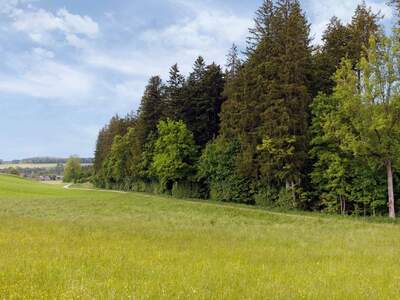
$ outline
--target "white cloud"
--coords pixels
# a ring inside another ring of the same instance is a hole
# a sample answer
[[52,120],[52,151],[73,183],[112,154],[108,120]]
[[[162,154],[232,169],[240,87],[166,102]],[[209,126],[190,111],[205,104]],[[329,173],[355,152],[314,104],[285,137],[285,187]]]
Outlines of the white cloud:
[[80,104],[81,100],[90,97],[93,93],[95,81],[90,74],[76,68],[71,67],[67,65],[55,62],[47,58],[51,54],[48,51],[37,48],[34,53],[29,62],[27,61],[28,66],[25,67],[25,70],[14,76],[10,76],[10,74],[0,74],[0,93],[21,94],[35,98],[47,99],[55,101],[62,101],[63,104],[68,104],[73,105]]
[[[242,17],[228,12],[216,9],[211,10],[204,7],[199,3],[178,1],[173,1],[183,9],[187,9],[189,14],[194,16],[188,17],[182,21],[171,25],[161,29],[155,29],[146,31],[140,36],[144,41],[156,47],[163,47],[169,49],[176,49],[187,52],[189,51],[204,55],[210,51],[215,53],[216,48],[225,53],[233,42],[242,43],[245,39],[248,33],[248,28],[252,25],[252,20],[246,17]],[[221,58],[218,54],[217,60]]]
[[53,52],[43,48],[37,47],[39,48],[34,48],[32,51],[33,55],[34,55],[40,58],[47,58],[51,59],[54,58],[54,54]]
[[109,50],[111,51],[92,49],[86,52],[83,57],[83,60],[87,63],[98,68],[102,68],[128,76],[141,76],[148,77],[152,75],[157,75],[159,71],[165,67],[165,63],[161,62],[162,57],[155,58],[148,53],[143,53],[137,52],[127,53],[127,51]]
[[[320,43],[322,35],[330,19],[334,16],[338,17],[340,19],[345,23],[350,22],[356,8],[361,2],[360,0],[340,0],[330,1],[312,0],[307,1],[305,9],[312,22],[312,34],[315,39],[314,43]],[[390,7],[386,5],[385,1],[374,1],[369,0],[365,3],[372,8],[374,12],[381,12],[382,15],[384,15],[386,20],[390,19],[394,16]]]
[[65,8],[59,9],[56,14],[49,11],[31,6],[21,8],[20,5],[25,1],[10,0],[5,4],[0,5],[0,12],[12,20],[12,26],[18,31],[26,33],[33,42],[44,45],[48,45],[55,41],[55,34],[61,33],[70,45],[78,48],[82,47],[83,42],[83,38],[95,39],[99,34],[99,25],[93,19],[88,16],[83,16],[71,13]]
[[74,47],[78,49],[84,49],[88,47],[88,42],[84,39],[79,37],[75,34],[68,33],[70,34],[66,34],[66,40],[70,46]]
[[82,16],[69,13],[65,8],[59,10],[56,17],[62,21],[62,30],[68,33],[75,34],[82,34],[87,36],[91,38],[95,38],[99,32],[99,25],[88,16]]

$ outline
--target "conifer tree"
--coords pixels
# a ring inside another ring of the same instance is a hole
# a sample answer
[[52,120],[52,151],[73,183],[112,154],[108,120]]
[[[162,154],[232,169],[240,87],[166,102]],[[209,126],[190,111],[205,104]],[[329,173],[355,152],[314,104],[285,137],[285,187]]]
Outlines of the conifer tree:
[[184,120],[190,130],[193,134],[197,145],[202,147],[213,138],[217,136],[219,127],[219,115],[223,99],[223,92],[225,83],[223,73],[220,67],[215,64],[206,66],[203,58],[199,57],[196,61],[192,72],[189,77],[185,86],[185,98],[183,112]]
[[260,43],[270,36],[271,32],[271,22],[274,12],[274,4],[272,0],[264,0],[262,4],[256,12],[256,15],[254,19],[254,27],[249,29],[250,35],[247,39],[247,50],[246,52],[248,56],[251,56],[258,47]]
[[226,69],[226,74],[227,80],[228,80],[235,77],[238,73],[241,66],[242,62],[239,55],[239,51],[237,45],[233,44],[227,56]]
[[370,37],[374,35],[376,38],[381,30],[379,23],[381,16],[373,12],[371,8],[366,6],[365,0],[361,3],[363,4],[358,5],[352,18],[352,20],[349,26],[350,34],[351,38],[348,45],[349,49],[349,58],[353,63],[353,65],[357,65],[363,55],[365,49],[368,48]]
[[[222,133],[227,137],[231,136],[239,140],[242,146],[242,151],[238,156],[237,167],[243,176],[251,176],[256,180],[260,179],[265,182],[274,182],[281,185],[286,183],[293,187],[295,183],[299,183],[307,155],[308,108],[311,97],[311,50],[309,36],[309,26],[301,9],[298,1],[288,0],[281,0],[272,6],[272,1],[265,1],[257,13],[255,27],[251,30],[252,36],[251,40],[259,42],[252,45],[247,60],[234,81],[226,91],[228,98],[221,115],[222,121]],[[283,151],[272,150],[282,147]]]
[[98,136],[96,144],[94,163],[94,170],[97,174],[101,169],[103,163],[111,149],[115,136],[120,135],[122,136],[125,135],[129,128],[136,126],[137,119],[135,115],[131,113],[126,116],[127,117],[122,118],[117,115],[113,116],[110,121],[108,125],[101,129]]
[[177,63],[171,67],[170,72],[169,78],[167,82],[166,93],[166,110],[165,114],[172,119],[175,120],[183,119],[183,108],[185,93],[184,87],[185,85],[185,77],[180,73]]
[[342,22],[336,17],[332,17],[322,37],[323,45],[318,48],[314,56],[315,71],[314,76],[314,96],[319,92],[331,94],[334,86],[333,74],[334,74],[339,66],[342,59],[349,56],[349,45],[351,37],[349,27],[342,24]]
[[148,136],[157,129],[157,125],[161,118],[163,117],[165,109],[165,88],[160,77],[158,76],[154,76],[150,78],[150,79],[144,93],[138,112],[138,137],[140,140],[140,144],[144,145]]

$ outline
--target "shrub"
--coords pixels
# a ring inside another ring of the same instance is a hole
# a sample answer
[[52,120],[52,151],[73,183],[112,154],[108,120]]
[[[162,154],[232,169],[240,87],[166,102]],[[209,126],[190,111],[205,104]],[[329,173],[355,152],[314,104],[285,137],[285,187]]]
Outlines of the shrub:
[[171,193],[173,197],[180,198],[196,198],[198,199],[202,197],[201,187],[198,183],[188,182],[175,182],[172,189]]
[[205,180],[208,184],[210,189],[210,195],[211,199],[218,201],[246,203],[254,203],[252,184],[250,180],[235,173],[235,160],[236,156],[239,151],[239,144],[236,142],[231,142],[221,139],[217,139],[212,143],[208,144],[201,157],[198,166],[198,177]]

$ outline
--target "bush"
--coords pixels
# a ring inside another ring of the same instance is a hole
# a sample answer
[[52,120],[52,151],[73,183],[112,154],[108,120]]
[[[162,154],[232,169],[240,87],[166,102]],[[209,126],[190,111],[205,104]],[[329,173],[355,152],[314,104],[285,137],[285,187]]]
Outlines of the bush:
[[253,204],[254,202],[254,193],[251,180],[244,177],[240,176],[235,173],[236,165],[235,159],[240,147],[237,142],[231,142],[221,139],[217,139],[212,143],[208,144],[202,154],[198,167],[198,174],[199,178],[205,179],[209,186],[211,199],[218,201],[233,202]]
[[295,204],[293,197],[292,192],[290,189],[282,188],[279,193],[275,203],[276,207],[278,207],[282,209],[294,209],[296,206],[296,202]]
[[255,201],[257,205],[264,207],[272,207],[276,206],[276,202],[279,196],[279,192],[276,188],[268,186],[267,187],[263,187],[259,189],[255,196]]
[[202,198],[202,194],[201,187],[198,183],[186,182],[175,182],[172,189],[171,194],[173,197],[180,198],[195,198],[197,199]]
[[232,202],[250,204],[254,204],[254,192],[251,187],[252,185],[250,181],[242,177],[236,176],[229,176],[223,180],[216,182],[212,182],[211,186],[210,195],[212,200],[227,202]]

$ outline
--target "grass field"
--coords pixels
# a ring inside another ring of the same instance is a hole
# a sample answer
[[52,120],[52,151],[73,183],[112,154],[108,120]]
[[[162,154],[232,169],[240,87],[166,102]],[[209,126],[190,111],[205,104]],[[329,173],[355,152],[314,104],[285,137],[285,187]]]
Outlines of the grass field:
[[67,189],[60,186],[42,184],[0,174],[0,299],[400,299],[400,225],[368,222],[362,220],[312,215],[279,214],[240,206],[220,205],[208,202],[193,202],[135,193],[124,194]]

